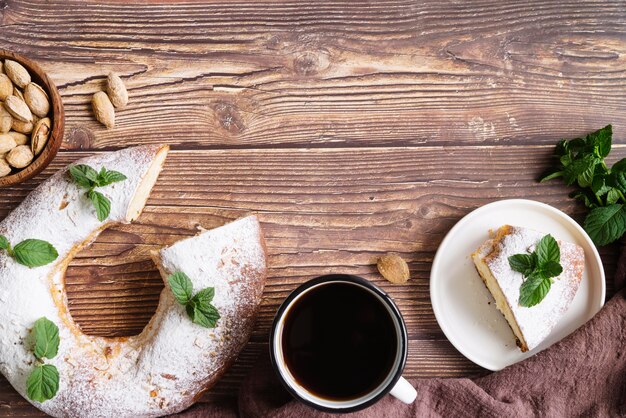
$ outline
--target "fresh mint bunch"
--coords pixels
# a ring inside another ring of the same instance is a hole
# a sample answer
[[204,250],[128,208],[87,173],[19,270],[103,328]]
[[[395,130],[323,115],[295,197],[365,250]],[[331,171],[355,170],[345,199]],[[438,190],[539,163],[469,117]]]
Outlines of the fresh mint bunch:
[[176,299],[181,305],[185,306],[186,311],[192,322],[206,328],[214,328],[220,318],[220,315],[216,308],[211,304],[214,296],[214,288],[211,287],[203,289],[193,296],[193,285],[189,277],[184,272],[176,272],[168,277],[168,281],[170,288]]
[[96,211],[97,218],[101,222],[108,218],[111,208],[111,203],[109,199],[101,193],[95,190],[96,187],[103,187],[116,182],[120,182],[128,179],[125,175],[119,172],[105,169],[103,166],[99,172],[88,165],[82,164],[70,166],[69,171],[71,177],[76,184],[88,191],[85,194],[91,201]]
[[57,394],[59,387],[59,374],[57,368],[53,365],[43,363],[44,358],[53,359],[58,353],[58,348],[60,343],[59,330],[56,324],[44,317],[36,321],[34,326],[31,332],[34,334],[35,343],[33,348],[33,352],[37,360],[37,364],[35,368],[29,376],[26,383],[27,387],[27,394],[30,399],[40,403],[53,398]]
[[560,263],[560,251],[557,241],[550,235],[545,235],[536,246],[535,251],[529,254],[516,254],[508,258],[509,264],[512,270],[522,273],[525,279],[520,288],[520,297],[519,302],[521,306],[528,307],[535,306],[543,300],[549,291],[553,282],[552,278],[560,275],[563,269]]
[[4,236],[0,234],[0,250],[4,250],[19,263],[30,268],[46,265],[54,261],[58,256],[57,250],[49,243],[45,241],[36,239],[27,239],[12,247],[8,239]]
[[626,231],[626,158],[619,161],[609,168],[604,161],[611,151],[612,139],[612,125],[607,126],[584,137],[570,140],[562,140],[556,145],[555,156],[558,160],[558,164],[542,176],[541,182],[556,178],[561,177],[567,185],[576,185],[579,189],[571,193],[570,197],[580,200],[591,210],[586,217],[583,226],[595,244],[599,246],[606,245],[620,238]]

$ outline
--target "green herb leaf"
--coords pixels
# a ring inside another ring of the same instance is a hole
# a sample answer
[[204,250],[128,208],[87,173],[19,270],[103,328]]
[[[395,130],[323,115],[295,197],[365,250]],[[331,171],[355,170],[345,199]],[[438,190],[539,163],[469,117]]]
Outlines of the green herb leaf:
[[623,158],[615,163],[611,168],[611,172],[622,172],[626,171],[626,158]]
[[214,288],[212,287],[211,287],[203,289],[194,296],[194,300],[202,306],[204,306],[210,304],[214,297]]
[[95,185],[97,180],[98,174],[94,169],[87,165],[83,164],[76,165],[70,166],[69,171],[72,178],[79,186],[89,189]]
[[604,159],[610,153],[612,140],[612,125],[608,125],[603,128],[588,135],[587,139],[591,146],[593,145],[595,153],[600,159]]
[[34,333],[35,341],[34,354],[37,359],[41,359],[45,358],[52,359],[57,355],[60,341],[59,334],[59,329],[56,324],[44,317],[43,317],[35,322],[32,332]]
[[217,325],[217,321],[220,319],[220,315],[216,308],[212,305],[202,305],[198,303],[193,299],[187,306],[187,312],[193,323],[201,326],[207,328],[213,328]]
[[606,198],[606,203],[607,205],[611,205],[617,203],[620,198],[620,193],[617,189],[613,188],[611,188],[608,192]]
[[98,220],[102,222],[107,219],[110,213],[111,207],[111,203],[109,199],[101,193],[94,190],[90,190],[87,194],[93,205],[95,209]]
[[598,207],[591,210],[584,222],[584,227],[590,237],[596,245],[601,246],[613,242],[622,236],[626,231],[626,211],[622,204],[614,204],[604,207]]
[[563,178],[567,185],[571,185],[578,182],[581,187],[587,187],[581,184],[584,184],[590,185],[592,180],[595,167],[597,160],[594,155],[587,155],[582,158],[573,161],[563,169]]
[[10,244],[8,240],[4,235],[0,235],[0,249],[4,250],[8,250],[10,248]]
[[37,239],[27,239],[17,244],[13,249],[13,256],[17,262],[28,267],[37,267],[49,264],[58,258],[58,251],[49,243],[45,241]]
[[125,175],[117,171],[112,171],[114,170],[108,171],[103,167],[98,175],[97,181],[97,185],[100,187],[104,186],[109,185],[116,182],[120,182],[127,179]]
[[192,299],[193,286],[191,281],[185,273],[181,272],[176,272],[168,277],[168,282],[173,293],[176,299],[180,304],[185,305]]
[[536,305],[542,301],[550,290],[552,282],[552,279],[538,275],[529,277],[521,286],[519,303],[522,307],[531,307]]
[[37,366],[29,376],[26,383],[27,387],[27,395],[32,400],[40,403],[53,398],[57,394],[59,387],[59,374],[57,368],[53,365],[45,364]]
[[557,242],[552,236],[548,234],[543,237],[536,246],[535,252],[537,255],[538,261],[538,265],[541,266],[546,263],[550,261],[554,261],[558,263],[560,260],[560,250]]
[[541,266],[541,274],[545,277],[549,278],[558,276],[562,273],[563,269],[560,263],[556,261],[549,261],[547,262]]
[[535,254],[518,254],[508,257],[509,264],[512,270],[519,272],[526,276],[530,275],[535,269],[537,260]]

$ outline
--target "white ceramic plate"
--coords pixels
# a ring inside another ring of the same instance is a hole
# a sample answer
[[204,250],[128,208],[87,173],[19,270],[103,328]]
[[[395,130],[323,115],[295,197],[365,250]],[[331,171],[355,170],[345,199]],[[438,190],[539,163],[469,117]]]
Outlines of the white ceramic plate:
[[[585,231],[571,218],[562,212],[548,205],[536,201],[515,199],[493,202],[475,210],[464,217],[451,229],[439,247],[432,265],[430,281],[430,294],[434,313],[441,328],[452,344],[471,361],[485,368],[496,371],[527,358],[548,347],[571,333],[595,315],[603,306],[605,298],[605,278],[601,260],[595,247]],[[516,345],[514,336],[502,314],[497,310],[494,300],[478,275],[470,256],[489,236],[487,231],[494,230],[505,224],[526,227],[551,234],[558,239],[579,244],[585,251],[585,267],[582,282],[570,307],[544,342],[530,352],[522,353]]]

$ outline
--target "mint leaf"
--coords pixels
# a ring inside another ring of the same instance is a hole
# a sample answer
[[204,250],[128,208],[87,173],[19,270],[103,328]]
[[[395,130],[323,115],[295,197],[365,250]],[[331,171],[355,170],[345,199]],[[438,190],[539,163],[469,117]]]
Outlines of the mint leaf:
[[548,262],[542,265],[540,269],[541,273],[545,277],[549,278],[558,276],[562,273],[563,269],[560,263],[555,261],[548,261]]
[[8,240],[5,236],[1,235],[0,236],[0,249],[5,250],[9,250],[10,246],[10,244]]
[[32,332],[34,333],[35,341],[34,354],[37,359],[41,359],[45,358],[52,359],[57,355],[60,341],[59,334],[59,329],[56,324],[44,317],[42,317],[35,322]]
[[54,261],[58,256],[57,250],[49,243],[45,241],[36,239],[27,239],[17,244],[13,249],[13,256],[18,263],[31,268],[46,265]]
[[168,277],[168,283],[176,299],[180,304],[185,305],[190,301],[192,297],[193,287],[192,282],[186,274],[182,272],[176,272]]
[[531,307],[536,305],[542,301],[550,290],[552,282],[552,279],[538,275],[531,276],[520,286],[520,297],[519,302],[522,307]]
[[98,220],[102,222],[107,219],[110,213],[111,208],[111,204],[110,200],[101,193],[93,190],[90,190],[87,194],[93,205],[95,209]]
[[509,264],[512,270],[519,272],[526,276],[530,275],[536,267],[536,257],[531,254],[518,254],[508,257]]
[[568,165],[563,170],[563,178],[567,185],[571,185],[578,182],[581,187],[586,187],[581,184],[590,185],[593,178],[593,175],[597,161],[596,157],[593,155],[587,155],[580,159],[575,160]]
[[622,172],[626,171],[626,158],[623,158],[615,163],[611,168],[611,172]]
[[617,203],[620,198],[620,194],[618,190],[614,188],[611,188],[608,192],[606,197],[606,201],[607,205],[611,205],[615,203]]
[[604,159],[610,153],[612,140],[612,125],[608,125],[603,128],[588,135],[588,140],[594,147],[594,152],[599,158]]
[[615,241],[623,235],[626,231],[626,211],[622,204],[614,204],[604,207],[598,207],[591,210],[584,222],[584,228],[587,232],[595,244],[599,246],[605,245]]
[[26,383],[27,387],[27,395],[32,400],[40,403],[53,398],[57,394],[59,387],[59,374],[57,368],[53,365],[44,364],[37,366],[29,376]]
[[76,165],[70,166],[69,171],[72,178],[78,185],[84,188],[88,189],[95,185],[98,175],[98,174],[94,169],[87,165],[83,164]]
[[213,300],[214,294],[214,289],[213,287],[209,287],[202,290],[195,295],[193,299],[202,306],[203,305],[208,305]]
[[217,325],[217,321],[220,319],[220,315],[216,308],[212,304],[204,305],[197,303],[193,299],[187,306],[187,312],[193,323],[201,326],[207,328],[213,328]]
[[541,266],[546,263],[550,261],[554,261],[558,263],[560,260],[560,250],[557,242],[552,236],[548,234],[543,237],[536,246],[535,252],[536,252],[538,260],[538,265]]
[[127,179],[125,175],[117,171],[112,171],[114,170],[109,171],[102,167],[97,179],[97,185],[100,187],[104,186],[109,185],[116,182],[120,182]]

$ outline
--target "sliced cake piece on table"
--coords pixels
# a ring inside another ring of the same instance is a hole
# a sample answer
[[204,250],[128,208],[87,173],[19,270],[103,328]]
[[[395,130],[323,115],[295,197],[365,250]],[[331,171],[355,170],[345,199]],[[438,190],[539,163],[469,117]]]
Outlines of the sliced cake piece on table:
[[520,254],[527,255],[531,261],[537,245],[547,234],[527,228],[505,225],[497,230],[493,237],[485,242],[472,254],[472,258],[483,281],[495,299],[496,305],[508,322],[517,340],[517,344],[523,352],[533,349],[544,340],[568,309],[580,285],[584,268],[584,250],[579,246],[570,242],[557,241],[560,258],[559,262],[563,271],[555,277],[546,280],[550,281],[549,289],[541,301],[532,306],[524,306],[520,303],[521,287],[529,278],[512,268],[509,257]]

